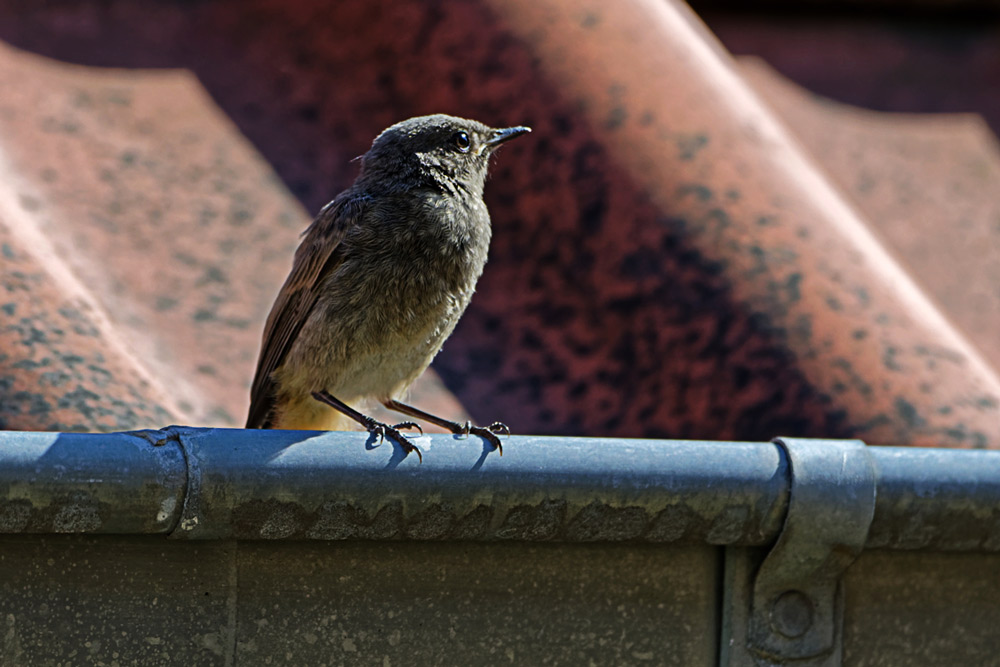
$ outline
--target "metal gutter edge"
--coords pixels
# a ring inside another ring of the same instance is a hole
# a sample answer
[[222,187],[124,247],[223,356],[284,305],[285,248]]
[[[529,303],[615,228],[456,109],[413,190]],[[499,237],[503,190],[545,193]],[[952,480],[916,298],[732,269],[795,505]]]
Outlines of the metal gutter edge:
[[912,550],[1000,552],[1000,451],[984,450],[948,450],[913,448],[891,448],[871,447],[876,479],[877,493],[874,515],[865,547]]
[[556,540],[574,542],[635,540],[654,543],[765,544],[779,533],[787,501],[787,485],[781,453],[767,443],[718,443],[586,438],[520,437],[508,438],[502,458],[479,439],[437,435],[415,440],[424,453],[423,464],[389,442],[374,447],[365,434],[221,430],[183,430],[180,441],[197,468],[189,468],[191,488],[199,488],[198,499],[188,501],[174,537],[201,539],[279,539]]
[[[572,542],[621,541],[763,547],[777,539],[785,519],[791,483],[786,455],[777,444],[521,436],[507,439],[502,459],[478,440],[436,434],[416,440],[424,453],[423,465],[390,443],[375,446],[364,433],[330,433],[171,427],[162,430],[107,434],[0,432],[0,533],[68,533],[168,534],[183,539],[555,540]],[[1000,551],[1000,452],[868,447],[878,491],[867,547]]]
[[173,531],[179,517],[186,492],[187,472],[181,444],[169,431],[97,434],[0,431],[0,533],[82,533],[165,534]]

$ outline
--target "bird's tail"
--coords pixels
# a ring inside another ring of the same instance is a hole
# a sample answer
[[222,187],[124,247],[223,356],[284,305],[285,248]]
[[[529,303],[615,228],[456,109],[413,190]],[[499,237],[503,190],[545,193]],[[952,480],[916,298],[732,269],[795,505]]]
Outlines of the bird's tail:
[[331,407],[321,403],[309,395],[303,400],[287,402],[277,407],[272,428],[292,430],[310,430],[343,431],[357,430],[359,426],[355,421]]

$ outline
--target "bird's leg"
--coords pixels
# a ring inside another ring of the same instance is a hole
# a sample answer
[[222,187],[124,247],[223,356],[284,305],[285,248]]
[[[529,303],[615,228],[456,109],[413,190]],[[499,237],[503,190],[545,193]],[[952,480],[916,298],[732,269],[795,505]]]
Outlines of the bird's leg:
[[406,453],[415,452],[422,463],[422,455],[419,449],[410,442],[399,430],[403,428],[416,428],[423,432],[415,422],[404,422],[392,426],[378,421],[358,411],[330,394],[326,390],[312,392],[313,398],[332,407],[360,424],[370,433],[379,437],[381,442],[386,436],[399,444]]
[[446,429],[457,435],[466,435],[471,434],[480,436],[492,444],[502,457],[503,452],[501,442],[498,435],[510,435],[510,430],[506,425],[500,422],[493,422],[489,427],[482,427],[474,425],[467,421],[463,424],[436,416],[409,405],[391,399],[383,402],[384,406],[389,409],[419,419],[429,422]]

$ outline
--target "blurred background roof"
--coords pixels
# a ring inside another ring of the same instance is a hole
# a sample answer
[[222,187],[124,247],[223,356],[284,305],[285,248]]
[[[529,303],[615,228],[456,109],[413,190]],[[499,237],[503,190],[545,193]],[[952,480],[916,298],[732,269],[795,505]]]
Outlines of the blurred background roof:
[[297,237],[315,211],[353,180],[358,156],[383,127],[408,116],[439,111],[536,129],[529,141],[503,149],[486,192],[496,228],[490,262],[469,311],[412,398],[421,405],[457,415],[464,406],[481,421],[501,419],[522,433],[757,439],[778,435],[860,437],[872,443],[1000,448],[1000,151],[1000,24],[990,3],[813,3],[734,10],[721,3],[699,3],[700,20],[682,3],[630,0],[615,5],[579,0],[447,2],[110,1],[37,3],[0,0],[0,249],[0,427],[21,429],[104,430],[160,426],[169,421],[206,425],[241,425],[264,317],[288,268]]

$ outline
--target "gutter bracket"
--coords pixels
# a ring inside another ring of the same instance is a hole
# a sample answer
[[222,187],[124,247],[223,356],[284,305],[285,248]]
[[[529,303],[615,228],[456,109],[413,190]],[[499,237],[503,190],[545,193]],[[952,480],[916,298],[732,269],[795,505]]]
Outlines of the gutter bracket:
[[782,438],[774,440],[787,457],[790,479],[788,509],[781,533],[761,562],[758,550],[728,549],[726,556],[726,602],[721,665],[794,665],[798,667],[831,667],[841,664],[842,646],[843,593],[840,586],[841,576],[863,550],[874,513],[876,487],[874,463],[865,445],[859,441]]

